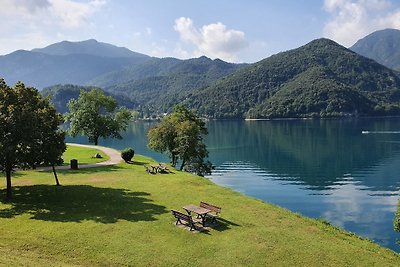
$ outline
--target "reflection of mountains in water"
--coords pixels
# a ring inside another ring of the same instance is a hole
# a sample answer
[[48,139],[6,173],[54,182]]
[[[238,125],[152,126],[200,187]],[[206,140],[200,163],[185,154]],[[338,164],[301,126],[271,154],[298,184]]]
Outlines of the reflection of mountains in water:
[[245,147],[234,149],[211,150],[211,159],[215,165],[219,166],[216,171],[223,173],[224,169],[228,171],[243,171],[240,164],[234,166],[220,165],[224,162],[239,162],[244,160],[257,166],[260,170],[254,170],[255,175],[265,175],[264,169],[270,179],[282,180],[292,183],[300,183],[306,185],[315,190],[328,190],[341,183],[358,182],[365,186],[370,190],[394,191],[398,189],[398,166],[400,166],[400,152],[399,135],[361,135],[361,129],[381,129],[387,132],[398,126],[398,120],[380,120],[327,120],[305,121],[272,121],[240,122],[236,121],[212,123],[209,124],[210,138],[206,139],[210,147],[232,147],[240,140],[241,145],[245,141]]

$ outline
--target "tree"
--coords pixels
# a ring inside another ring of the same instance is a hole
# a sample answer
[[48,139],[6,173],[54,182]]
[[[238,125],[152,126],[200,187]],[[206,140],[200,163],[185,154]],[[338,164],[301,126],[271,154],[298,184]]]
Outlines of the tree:
[[165,116],[159,124],[149,130],[148,135],[148,147],[158,152],[164,153],[168,153],[171,160],[172,166],[176,166],[179,159],[181,162],[180,170],[186,169],[185,170],[202,176],[207,173],[211,173],[212,164],[204,159],[208,157],[208,153],[206,146],[203,142],[203,135],[208,134],[204,121],[200,118],[192,111],[188,110],[184,105],[176,105],[172,114]]
[[170,116],[166,116],[158,125],[150,129],[148,133],[148,147],[158,152],[163,153],[167,152],[171,160],[171,165],[176,166],[178,158],[176,147],[177,146],[176,141],[176,131],[175,124]]
[[111,137],[121,139],[120,131],[125,130],[131,117],[131,114],[125,107],[116,112],[117,106],[117,102],[112,96],[106,96],[100,89],[93,89],[90,91],[81,91],[78,99],[73,99],[68,102],[69,111],[66,115],[66,121],[70,122],[70,126],[69,133],[74,137],[79,134],[86,135],[89,139],[89,141],[97,145],[100,137],[106,138]]
[[396,232],[400,232],[400,200],[397,205],[397,209],[395,215],[395,217],[393,223],[394,229]]
[[[65,136],[65,131],[58,129],[58,125],[63,122],[63,117],[53,109],[45,114],[44,119],[41,124],[42,126],[42,140],[40,148],[36,150],[40,155],[42,159],[42,164],[51,166],[55,179],[56,185],[59,186],[60,185],[55,168],[55,165],[60,165],[63,163],[62,154],[66,151]],[[57,118],[52,120],[51,118]]]
[[8,199],[12,198],[11,178],[11,174],[14,168],[30,168],[45,163],[57,163],[65,149],[64,138],[64,133],[57,128],[63,121],[61,115],[57,113],[47,98],[43,98],[35,88],[29,87],[25,87],[24,83],[19,82],[12,88],[8,86],[3,79],[0,79],[0,168],[6,175],[7,188],[6,193]]

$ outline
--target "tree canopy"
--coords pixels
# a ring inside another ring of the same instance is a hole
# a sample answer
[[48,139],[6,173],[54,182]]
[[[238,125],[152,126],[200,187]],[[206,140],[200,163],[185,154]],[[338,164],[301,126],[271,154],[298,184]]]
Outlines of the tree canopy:
[[180,159],[181,163],[180,170],[186,169],[185,170],[202,176],[207,173],[210,173],[212,166],[210,162],[205,160],[208,156],[208,152],[206,146],[203,142],[203,135],[208,134],[204,121],[193,112],[187,109],[187,107],[180,105],[174,106],[174,112],[164,117],[160,123],[148,131],[148,147],[158,152],[164,153],[168,153],[172,164],[175,167]]
[[35,88],[29,87],[25,87],[24,83],[19,82],[12,88],[7,85],[3,79],[0,79],[0,137],[0,168],[6,174],[7,192],[7,198],[12,198],[11,183],[11,173],[14,168],[27,168],[34,167],[41,164],[57,164],[62,161],[61,156],[65,150],[64,133],[58,126],[63,122],[62,116],[56,111],[47,98],[43,98]]
[[91,142],[97,145],[100,137],[106,138],[110,137],[122,139],[120,132],[126,129],[131,116],[129,109],[124,108],[117,110],[117,102],[112,96],[106,96],[100,89],[93,89],[89,91],[81,91],[78,99],[71,99],[68,104],[69,111],[66,115],[66,121],[70,122],[69,132],[73,136],[80,134],[87,136]]

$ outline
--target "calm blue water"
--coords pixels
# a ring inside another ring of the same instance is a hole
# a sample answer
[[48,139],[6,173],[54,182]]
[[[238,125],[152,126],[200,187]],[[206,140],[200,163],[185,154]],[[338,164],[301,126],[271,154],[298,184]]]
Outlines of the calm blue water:
[[[308,120],[256,121],[212,121],[208,123],[209,135],[206,140],[210,153],[210,159],[217,168],[208,178],[217,184],[231,188],[244,194],[270,202],[310,217],[326,219],[334,225],[375,241],[380,244],[399,252],[400,246],[396,244],[396,239],[400,239],[400,234],[393,231],[393,221],[399,197],[400,179],[400,118],[384,119]],[[150,156],[159,161],[168,161],[167,157],[148,150],[146,133],[151,123],[139,122],[131,125],[125,133],[123,140],[101,140],[99,144],[120,149],[127,147],[133,147],[137,153]],[[77,138],[73,141],[85,143],[87,139]]]

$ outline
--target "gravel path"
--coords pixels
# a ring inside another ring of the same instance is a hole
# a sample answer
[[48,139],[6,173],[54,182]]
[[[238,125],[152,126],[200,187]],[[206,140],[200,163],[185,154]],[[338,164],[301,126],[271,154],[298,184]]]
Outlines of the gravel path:
[[[122,161],[120,152],[119,151],[112,148],[100,146],[89,145],[85,145],[73,143],[67,143],[68,146],[75,146],[89,148],[93,148],[101,151],[108,155],[110,159],[106,161],[97,163],[89,164],[85,164],[79,165],[79,161],[78,163],[78,167],[79,169],[88,168],[92,168],[97,167],[114,165],[119,163]],[[70,169],[70,165],[65,165],[61,166],[55,166],[56,170],[61,170]],[[53,168],[49,167],[38,167],[37,170],[50,170]]]

